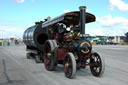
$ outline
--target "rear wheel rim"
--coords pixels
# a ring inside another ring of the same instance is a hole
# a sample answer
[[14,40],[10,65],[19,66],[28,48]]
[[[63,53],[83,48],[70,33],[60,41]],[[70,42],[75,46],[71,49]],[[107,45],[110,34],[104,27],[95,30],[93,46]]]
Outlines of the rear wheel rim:
[[56,65],[55,67],[56,60],[55,62],[56,58],[54,54],[54,51],[57,45],[55,41],[53,40],[47,40],[44,46],[44,60],[45,68],[50,71],[55,70]]
[[49,44],[47,43],[45,44],[44,55],[44,62],[46,69],[49,69],[51,62],[51,56],[47,54],[51,54],[51,49]]

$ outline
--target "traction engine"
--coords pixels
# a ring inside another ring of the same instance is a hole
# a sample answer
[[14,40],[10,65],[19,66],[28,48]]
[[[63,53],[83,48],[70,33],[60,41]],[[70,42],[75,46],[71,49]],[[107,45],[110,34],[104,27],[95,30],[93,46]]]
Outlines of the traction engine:
[[[55,70],[58,64],[62,64],[64,67],[64,72],[66,77],[69,78],[74,78],[77,70],[84,68],[86,68],[86,66],[90,66],[91,73],[95,76],[101,76],[104,72],[105,66],[103,57],[101,56],[96,52],[92,51],[92,46],[90,42],[85,38],[87,37],[85,33],[85,24],[96,21],[95,20],[95,16],[91,14],[86,12],[86,7],[84,6],[79,7],[80,11],[69,12],[55,18],[51,20],[48,20],[44,22],[38,24],[37,27],[39,26],[40,27],[36,29],[40,29],[40,31],[36,33],[40,33],[39,37],[37,34],[37,39],[27,42],[28,40],[25,41],[25,44],[31,43],[32,44],[27,47],[32,48],[31,50],[35,49],[39,54],[42,54],[42,56],[38,56],[38,59],[42,59],[43,62],[44,60],[44,65],[47,70],[50,71]],[[36,42],[35,46],[30,42],[34,42],[34,41]],[[26,39],[26,38],[27,37],[23,38]],[[39,42],[40,46],[38,44]],[[31,36],[31,33],[30,34]]]

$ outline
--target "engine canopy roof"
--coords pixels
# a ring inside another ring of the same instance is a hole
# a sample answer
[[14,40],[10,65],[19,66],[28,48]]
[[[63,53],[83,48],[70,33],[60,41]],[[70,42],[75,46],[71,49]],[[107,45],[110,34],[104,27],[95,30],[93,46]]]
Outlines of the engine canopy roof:
[[[57,23],[63,23],[68,27],[71,25],[75,25],[73,26],[78,25],[79,25],[80,19],[80,12],[78,11],[72,11],[74,12],[69,12],[59,16],[55,18],[50,20],[43,23],[42,22],[42,27],[45,27],[56,24]],[[96,18],[93,14],[86,12],[86,19],[85,17],[86,21],[85,19],[86,23],[94,22],[96,19]]]

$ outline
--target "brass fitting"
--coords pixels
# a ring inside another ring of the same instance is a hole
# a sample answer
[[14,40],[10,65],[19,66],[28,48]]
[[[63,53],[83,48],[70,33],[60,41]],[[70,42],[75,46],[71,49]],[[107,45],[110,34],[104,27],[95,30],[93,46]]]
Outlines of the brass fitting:
[[68,68],[69,66],[69,64],[67,62],[65,65],[65,68]]
[[81,10],[85,10],[86,8],[86,6],[80,6],[79,9]]

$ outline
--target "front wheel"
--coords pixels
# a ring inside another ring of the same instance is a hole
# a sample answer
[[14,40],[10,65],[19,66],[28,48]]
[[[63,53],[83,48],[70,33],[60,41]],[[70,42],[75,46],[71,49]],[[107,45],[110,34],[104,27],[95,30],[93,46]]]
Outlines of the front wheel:
[[76,62],[75,58],[73,54],[69,52],[69,53],[66,54],[64,58],[64,68],[65,76],[68,78],[74,78],[76,73]]
[[90,60],[90,65],[91,63],[90,68],[91,72],[93,75],[98,77],[103,75],[105,69],[105,65],[104,58],[97,53],[95,52],[96,53],[92,53]]

